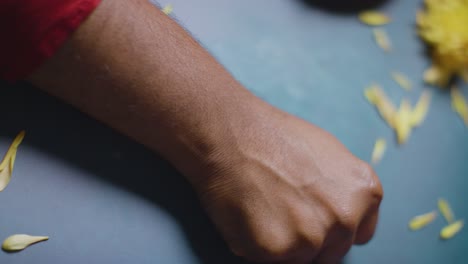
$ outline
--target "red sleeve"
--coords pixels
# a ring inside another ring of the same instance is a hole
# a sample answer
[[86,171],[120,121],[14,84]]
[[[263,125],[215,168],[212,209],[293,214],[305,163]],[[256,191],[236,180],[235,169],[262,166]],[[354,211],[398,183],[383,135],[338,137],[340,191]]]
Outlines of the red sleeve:
[[57,51],[67,38],[86,18],[97,6],[101,0],[0,0],[0,78],[3,79],[13,81],[25,78]]

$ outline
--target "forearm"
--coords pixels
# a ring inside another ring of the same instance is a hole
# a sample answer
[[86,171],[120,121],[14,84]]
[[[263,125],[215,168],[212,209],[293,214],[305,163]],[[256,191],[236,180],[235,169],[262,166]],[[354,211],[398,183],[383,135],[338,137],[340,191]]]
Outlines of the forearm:
[[197,174],[196,169],[190,161],[199,164],[199,158],[216,151],[215,146],[221,137],[228,137],[230,127],[238,126],[232,117],[252,113],[252,101],[258,100],[231,77],[229,73],[219,64],[178,25],[145,0],[105,0],[69,40],[63,48],[30,77],[31,81],[49,93],[58,97],[153,149],[173,163],[185,174]]

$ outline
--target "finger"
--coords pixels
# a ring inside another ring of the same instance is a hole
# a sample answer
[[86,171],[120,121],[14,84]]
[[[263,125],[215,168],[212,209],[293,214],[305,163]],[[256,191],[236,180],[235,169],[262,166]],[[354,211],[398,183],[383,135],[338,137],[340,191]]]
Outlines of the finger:
[[342,228],[336,230],[330,238],[329,242],[319,255],[315,260],[317,264],[333,264],[340,263],[341,259],[345,256],[352,246],[355,239],[353,233],[346,230]]
[[347,245],[341,245],[337,247],[332,247],[326,248],[322,254],[316,259],[314,263],[319,264],[336,264],[340,263],[340,262],[348,252],[352,246],[352,241],[349,241],[349,244],[348,242],[344,243]]
[[354,243],[360,245],[365,244],[370,241],[374,234],[376,229],[379,214],[378,213],[378,209],[374,209],[376,210],[371,211],[363,220],[359,226],[357,231],[356,236]]
[[300,247],[297,247],[295,251],[287,258],[281,261],[275,262],[275,264],[310,264],[316,257],[319,253],[319,251],[314,247],[316,246],[311,246],[311,244],[305,241],[303,241]]
[[371,197],[367,197],[367,201],[370,202],[369,206],[361,219],[359,226],[358,226],[354,243],[359,245],[364,244],[370,241],[373,236],[375,232],[378,220],[379,212],[379,207],[383,197],[383,189],[380,181],[371,168],[370,168],[369,172],[372,177],[373,181],[373,186],[370,190]]

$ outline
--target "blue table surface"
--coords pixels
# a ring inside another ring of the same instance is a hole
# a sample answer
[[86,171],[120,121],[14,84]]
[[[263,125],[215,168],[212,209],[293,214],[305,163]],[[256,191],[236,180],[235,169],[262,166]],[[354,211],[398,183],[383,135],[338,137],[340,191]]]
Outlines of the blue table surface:
[[[422,84],[421,75],[430,62],[424,53],[424,46],[415,34],[414,22],[415,14],[422,1],[392,0],[379,7],[391,15],[394,22],[385,27],[393,43],[394,51],[387,55],[374,44],[370,28],[359,23],[354,14],[335,12],[298,1],[261,0],[253,1],[202,0],[198,1],[172,0],[175,18],[184,26],[232,72],[234,76],[261,98],[289,112],[316,124],[333,133],[358,157],[368,161],[376,137],[385,137],[390,145],[382,162],[375,167],[386,191],[381,210],[381,218],[375,238],[367,245],[353,248],[344,262],[349,264],[364,263],[467,263],[468,234],[466,229],[450,241],[440,241],[437,234],[445,224],[441,217],[420,232],[410,232],[407,227],[408,220],[415,215],[436,209],[437,198],[444,197],[449,200],[457,217],[466,218],[468,214],[466,191],[468,187],[468,130],[451,108],[449,93]],[[28,264],[33,263],[246,263],[231,254],[203,211],[189,185],[170,165],[146,149],[61,102],[25,84],[11,85],[2,82],[1,97],[0,151],[4,151],[19,130],[26,129],[27,135],[19,150],[12,182],[0,196],[0,240],[16,232],[50,236],[50,240],[15,254],[0,253],[0,263]],[[434,97],[427,121],[414,131],[407,145],[397,146],[392,132],[362,96],[363,88],[374,81],[380,83],[395,102],[406,96],[414,103],[423,89],[433,90]],[[407,92],[397,86],[388,75],[394,69],[409,75],[416,85],[412,92]]]

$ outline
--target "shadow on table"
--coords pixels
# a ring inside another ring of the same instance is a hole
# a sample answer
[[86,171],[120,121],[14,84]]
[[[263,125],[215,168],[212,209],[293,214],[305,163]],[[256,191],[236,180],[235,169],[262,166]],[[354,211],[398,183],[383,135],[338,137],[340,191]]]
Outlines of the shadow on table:
[[230,253],[226,245],[205,214],[189,184],[167,163],[142,146],[137,144],[102,124],[90,118],[69,106],[46,94],[26,84],[12,86],[0,82],[0,97],[2,101],[0,108],[2,115],[2,126],[0,136],[12,138],[22,129],[27,129],[27,136],[25,140],[34,147],[63,160],[70,165],[86,170],[108,182],[135,193],[167,211],[181,226],[194,252],[202,263],[213,264],[225,263],[229,264],[246,263]]
[[321,9],[329,12],[341,14],[354,14],[360,11],[370,9],[375,9],[391,0],[299,0],[308,6]]
[[184,178],[166,162],[142,146],[115,132],[111,129],[52,97],[26,84],[12,86],[0,82],[0,96],[2,100],[0,107],[3,123],[0,136],[12,138],[22,129],[27,129],[27,143],[74,166],[84,169],[110,183],[135,193],[164,209],[176,219],[182,228],[194,252],[203,264],[237,264],[248,263],[230,253],[227,246],[215,229],[198,202],[196,195]]

